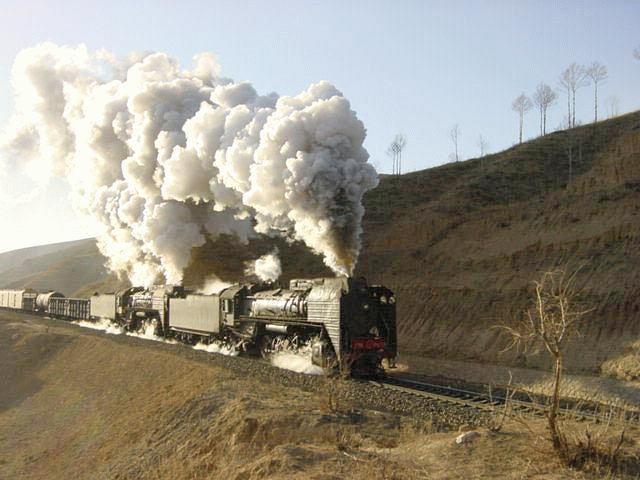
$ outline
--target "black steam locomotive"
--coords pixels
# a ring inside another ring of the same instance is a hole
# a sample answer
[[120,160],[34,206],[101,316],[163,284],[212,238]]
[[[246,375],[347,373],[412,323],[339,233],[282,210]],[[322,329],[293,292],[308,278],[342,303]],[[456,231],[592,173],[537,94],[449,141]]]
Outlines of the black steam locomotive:
[[[295,343],[311,344],[313,363],[322,367],[347,369],[355,374],[379,374],[384,358],[392,365],[397,353],[395,294],[385,287],[368,285],[365,279],[341,278],[297,279],[291,281],[288,290],[272,284],[237,284],[210,295],[192,293],[179,286],[166,286],[147,289],[135,287],[111,294],[95,294],[90,300],[68,299],[49,295],[47,313],[65,318],[110,319],[130,331],[152,330],[155,335],[174,338],[188,343],[207,342],[224,339],[240,350],[268,352],[275,344],[284,340]],[[87,302],[85,308],[77,302]]]

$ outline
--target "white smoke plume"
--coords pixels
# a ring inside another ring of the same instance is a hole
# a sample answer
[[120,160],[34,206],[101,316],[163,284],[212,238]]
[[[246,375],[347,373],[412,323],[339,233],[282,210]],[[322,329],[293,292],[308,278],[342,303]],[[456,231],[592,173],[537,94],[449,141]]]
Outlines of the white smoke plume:
[[278,279],[282,272],[281,263],[278,254],[278,250],[276,249],[272,252],[264,255],[248,264],[245,270],[245,274],[249,276],[256,275],[261,281],[274,281]]
[[203,285],[197,292],[198,293],[206,295],[218,294],[219,293],[226,288],[230,287],[233,284],[223,281],[215,275],[211,275],[206,278]]
[[243,242],[258,232],[300,240],[322,256],[326,264],[339,274],[351,274],[359,254],[364,193],[377,185],[378,177],[363,146],[365,128],[342,93],[325,80],[315,84],[296,96],[259,95],[251,84],[222,77],[214,54],[196,54],[192,70],[182,69],[177,60],[163,53],[132,54],[123,60],[106,51],[91,52],[84,46],[63,46],[47,42],[19,52],[11,71],[16,111],[0,142],[11,169],[16,168],[43,184],[52,174],[68,177],[77,209],[99,220],[103,227],[98,244],[113,271],[126,273],[134,284],[151,285],[162,275],[168,283],[180,283],[193,248],[204,244],[208,235],[234,234]]

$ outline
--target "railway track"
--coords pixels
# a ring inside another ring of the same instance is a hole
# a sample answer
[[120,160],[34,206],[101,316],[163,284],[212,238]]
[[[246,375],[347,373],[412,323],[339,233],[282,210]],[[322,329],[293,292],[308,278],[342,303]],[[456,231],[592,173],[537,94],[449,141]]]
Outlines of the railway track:
[[[526,415],[540,417],[545,416],[548,409],[546,397],[531,398],[527,400],[520,398],[508,398],[503,394],[492,394],[400,377],[393,376],[369,382],[377,386],[401,392],[410,395],[426,397],[441,403],[455,404],[483,411],[495,411],[509,402],[509,408],[512,415]],[[640,426],[640,411],[618,409],[614,412],[610,405],[594,403],[585,403],[563,400],[560,410],[560,415],[580,421],[590,421],[596,423],[630,423]]]
[[[433,383],[397,376],[391,376],[376,380],[369,380],[367,383],[408,395],[427,398],[442,405],[452,404],[487,412],[491,412],[501,408],[508,401],[511,415],[527,415],[539,417],[544,417],[548,409],[548,398],[540,396],[536,398],[522,399],[528,395],[519,392],[520,398],[508,398],[499,390],[492,394],[446,385]],[[566,417],[581,421],[589,421],[599,423],[622,423],[640,426],[640,410],[625,410],[618,408],[616,415],[612,415],[612,405],[591,402],[591,403],[563,400],[560,409],[560,414]],[[47,315],[35,313],[40,318],[49,319]],[[27,313],[17,310],[10,310],[14,313]],[[34,311],[27,314],[34,315]]]

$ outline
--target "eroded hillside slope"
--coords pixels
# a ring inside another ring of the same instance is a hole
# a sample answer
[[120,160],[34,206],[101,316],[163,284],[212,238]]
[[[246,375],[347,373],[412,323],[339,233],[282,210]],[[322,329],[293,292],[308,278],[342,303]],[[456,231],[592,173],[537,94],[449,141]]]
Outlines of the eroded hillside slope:
[[581,328],[583,336],[570,348],[568,362],[571,369],[607,373],[629,378],[640,376],[640,115],[635,113],[599,124],[551,134],[481,160],[473,160],[386,179],[367,198],[367,215],[365,221],[365,247],[358,269],[361,274],[378,279],[398,291],[400,342],[405,352],[456,359],[467,359],[535,366],[544,365],[544,357],[532,352],[526,355],[498,355],[506,341],[492,325],[513,323],[529,303],[531,282],[544,271],[558,267],[581,268],[578,279],[589,305],[595,308]]
[[[23,248],[6,252],[0,253],[0,274],[19,266],[29,259],[55,252],[64,250],[84,242],[91,242],[93,239],[88,238],[86,239],[56,243]],[[32,240],[37,241],[37,239],[33,239]]]

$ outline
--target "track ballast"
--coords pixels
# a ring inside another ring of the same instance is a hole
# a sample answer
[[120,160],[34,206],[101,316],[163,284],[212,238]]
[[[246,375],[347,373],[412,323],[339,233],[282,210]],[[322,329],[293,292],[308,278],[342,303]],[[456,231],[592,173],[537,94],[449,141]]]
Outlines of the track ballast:
[[[548,396],[537,396],[533,398],[523,399],[524,395],[520,391],[517,399],[501,394],[485,393],[451,386],[420,381],[398,376],[389,376],[385,378],[370,381],[371,384],[410,395],[422,396],[446,404],[455,404],[483,411],[493,412],[503,408],[508,401],[509,412],[513,415],[527,415],[539,417],[545,416],[548,410]],[[560,409],[560,416],[580,421],[590,421],[596,423],[630,423],[640,424],[640,411],[634,410],[626,410],[601,403],[563,400]]]

